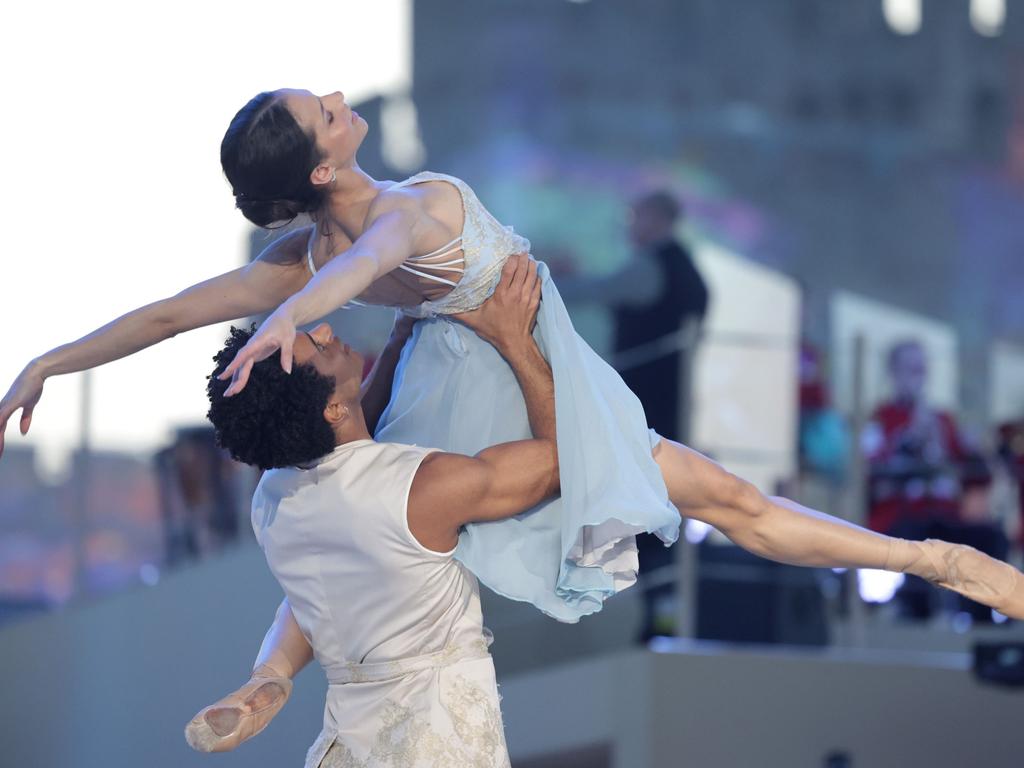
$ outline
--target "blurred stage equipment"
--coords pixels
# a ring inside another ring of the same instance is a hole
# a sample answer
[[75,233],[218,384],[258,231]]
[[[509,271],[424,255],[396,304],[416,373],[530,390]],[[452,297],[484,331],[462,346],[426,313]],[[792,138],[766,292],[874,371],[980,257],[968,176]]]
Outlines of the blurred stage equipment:
[[829,638],[824,599],[818,570],[785,565],[760,558],[739,547],[705,543],[697,547],[699,562],[698,572],[696,637],[701,639],[731,642],[820,646],[828,644]]
[[239,506],[234,477],[237,467],[216,444],[213,427],[197,426],[178,429],[172,444],[158,452],[154,459],[159,485],[161,512],[164,528],[166,565],[172,566],[187,559],[196,559],[211,551],[215,551],[237,537]]
[[1008,687],[1024,687],[1024,642],[1003,642],[1001,643],[976,643],[973,650],[974,657],[973,670],[977,680]]

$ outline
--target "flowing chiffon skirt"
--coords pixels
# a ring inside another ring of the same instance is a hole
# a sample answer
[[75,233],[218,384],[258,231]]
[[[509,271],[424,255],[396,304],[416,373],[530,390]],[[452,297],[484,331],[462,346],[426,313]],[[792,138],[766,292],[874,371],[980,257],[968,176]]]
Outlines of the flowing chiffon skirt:
[[[670,501],[659,469],[650,452],[659,438],[647,428],[642,405],[617,374],[577,334],[545,264],[541,263],[542,295],[534,337],[551,366],[554,380],[562,496],[503,521],[467,525],[461,534],[456,555],[486,586],[505,597],[530,603],[561,622],[574,622],[601,609],[604,599],[635,583],[638,564],[635,533],[653,532],[668,546],[679,536],[680,515]],[[529,438],[531,434],[522,392],[510,367],[492,346],[463,325],[442,315],[420,321],[403,351],[396,373],[392,398],[375,432],[378,440],[422,445],[470,455],[497,443]]]

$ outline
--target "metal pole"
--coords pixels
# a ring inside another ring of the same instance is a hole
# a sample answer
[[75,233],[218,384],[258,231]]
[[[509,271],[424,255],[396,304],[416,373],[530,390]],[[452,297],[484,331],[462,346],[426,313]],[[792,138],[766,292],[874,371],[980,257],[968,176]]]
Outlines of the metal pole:
[[[851,432],[851,458],[849,479],[845,494],[844,517],[852,523],[864,524],[867,480],[867,463],[860,443],[867,421],[865,398],[865,365],[868,346],[866,337],[861,333],[854,338],[852,375]],[[850,644],[854,647],[864,647],[866,643],[866,612],[864,602],[860,599],[858,569],[849,569],[845,576],[850,635]]]
[[77,597],[82,594],[85,586],[86,564],[85,540],[88,534],[91,484],[91,408],[92,370],[85,370],[80,376],[80,396],[81,402],[78,449],[75,463],[75,486],[76,496],[72,526],[72,546],[74,562],[73,587],[73,595]]
[[[698,569],[698,548],[686,538],[686,522],[684,518],[680,540],[673,549],[677,571],[676,600],[676,633],[679,638],[695,638],[697,633]],[[696,344],[699,328],[697,321],[689,320],[681,330],[683,341],[680,353],[680,385],[681,413],[678,428],[681,441],[688,445],[691,439],[693,402],[692,386]]]

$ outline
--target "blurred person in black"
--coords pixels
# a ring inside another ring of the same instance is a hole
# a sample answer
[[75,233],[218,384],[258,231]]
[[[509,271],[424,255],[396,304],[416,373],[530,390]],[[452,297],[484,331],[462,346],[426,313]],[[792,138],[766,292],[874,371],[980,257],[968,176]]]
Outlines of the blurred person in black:
[[[688,250],[675,234],[683,215],[682,206],[672,194],[662,189],[641,194],[630,206],[629,238],[633,253],[625,265],[613,274],[597,278],[559,278],[560,291],[565,301],[599,303],[609,306],[614,318],[614,365],[627,385],[642,402],[649,427],[662,435],[684,443],[687,439],[689,415],[688,367],[694,341],[708,308],[709,292]],[[645,616],[639,639],[644,643],[655,635],[673,635],[675,611],[670,606],[673,589],[672,583],[645,590]],[[654,535],[641,534],[637,537],[641,576],[673,563],[672,553]]]
[[[689,435],[681,434],[680,416],[689,424],[689,387],[683,387],[683,366],[688,366],[692,350],[676,347],[655,357],[640,354],[642,348],[674,334],[685,333],[684,338],[693,338],[707,311],[709,296],[707,286],[694,265],[690,252],[675,236],[675,228],[682,215],[681,205],[666,191],[655,191],[639,197],[632,205],[629,230],[636,268],[657,274],[642,303],[622,301],[614,304],[615,348],[619,371],[625,382],[643,404],[649,427],[674,440],[685,441]],[[657,635],[674,634],[675,612],[671,607],[674,582],[644,591],[644,618],[639,639],[644,642]],[[672,564],[674,554],[653,535],[643,534],[637,537],[641,575]],[[631,350],[637,350],[637,364],[621,359]]]
[[[680,404],[685,405],[687,393],[681,393],[681,369],[688,356],[677,346],[666,353],[654,356],[655,350],[641,356],[640,348],[700,325],[706,313],[709,299],[707,286],[694,265],[690,252],[676,237],[675,230],[682,216],[682,209],[675,197],[665,191],[654,191],[640,197],[632,204],[629,228],[629,236],[635,255],[615,281],[625,285],[630,294],[612,298],[615,327],[615,355],[621,359],[620,373],[627,384],[643,403],[649,426],[674,440],[685,439],[680,433]],[[638,290],[638,281],[643,283],[643,290]]]

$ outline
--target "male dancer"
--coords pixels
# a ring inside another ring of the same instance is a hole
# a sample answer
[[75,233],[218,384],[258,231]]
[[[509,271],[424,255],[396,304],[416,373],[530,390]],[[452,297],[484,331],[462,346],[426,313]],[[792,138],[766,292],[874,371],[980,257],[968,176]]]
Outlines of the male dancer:
[[[286,375],[273,357],[256,365],[246,389],[231,398],[222,396],[228,384],[215,378],[251,334],[235,329],[209,381],[210,415],[220,441],[236,458],[267,469],[253,497],[253,528],[301,630],[327,674],[329,685],[322,733],[308,753],[306,765],[413,765],[429,757],[450,766],[508,765],[487,630],[482,627],[477,579],[453,557],[461,525],[513,516],[558,492],[553,383],[550,370],[530,334],[541,294],[535,263],[523,256],[508,260],[495,296],[470,321],[508,360],[523,391],[534,439],[496,445],[470,457],[413,446],[374,442],[360,403],[362,359],[334,337],[328,324],[295,335],[293,372]],[[185,730],[190,744],[201,751],[223,751],[259,731],[287,699],[291,676],[309,660],[261,651],[251,683],[232,700],[202,711]],[[375,372],[377,382],[392,376],[395,361],[389,353]]]

